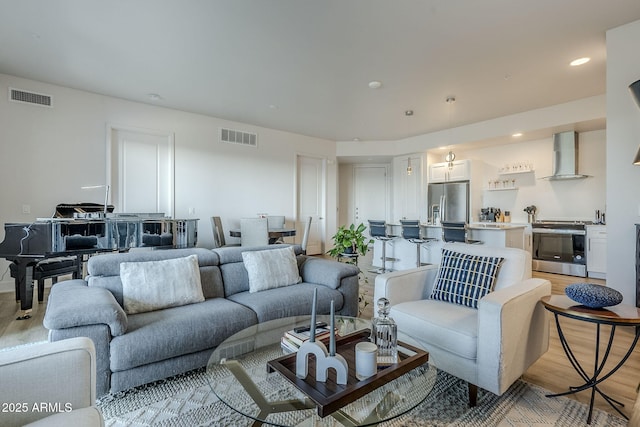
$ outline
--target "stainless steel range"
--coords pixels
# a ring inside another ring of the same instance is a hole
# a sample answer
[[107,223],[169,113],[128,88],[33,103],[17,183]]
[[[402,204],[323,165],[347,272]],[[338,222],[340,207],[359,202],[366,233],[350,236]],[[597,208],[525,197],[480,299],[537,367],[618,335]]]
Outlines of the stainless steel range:
[[533,258],[532,270],[537,271],[585,277],[587,276],[586,267],[586,257],[585,250],[586,230],[585,226],[592,223],[587,221],[539,221],[532,224],[533,242],[532,260]]

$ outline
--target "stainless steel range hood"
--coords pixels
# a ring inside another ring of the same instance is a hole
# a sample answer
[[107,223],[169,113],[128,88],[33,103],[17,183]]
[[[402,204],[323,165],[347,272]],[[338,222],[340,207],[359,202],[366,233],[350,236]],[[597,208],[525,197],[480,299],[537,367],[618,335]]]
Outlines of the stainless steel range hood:
[[582,179],[590,176],[578,173],[578,136],[577,132],[571,131],[559,133],[554,134],[553,173],[551,176],[543,177],[543,179],[552,180],[561,180]]

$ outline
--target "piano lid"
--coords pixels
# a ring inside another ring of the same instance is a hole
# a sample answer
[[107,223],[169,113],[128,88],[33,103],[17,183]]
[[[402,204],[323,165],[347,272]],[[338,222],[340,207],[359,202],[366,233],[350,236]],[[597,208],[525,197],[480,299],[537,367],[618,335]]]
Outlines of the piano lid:
[[[70,204],[64,203],[56,205],[56,211],[54,216],[58,218],[73,218],[75,214],[80,214],[100,212],[104,212],[104,204],[90,203],[82,203]],[[114,205],[107,205],[107,213],[112,213],[114,210]]]

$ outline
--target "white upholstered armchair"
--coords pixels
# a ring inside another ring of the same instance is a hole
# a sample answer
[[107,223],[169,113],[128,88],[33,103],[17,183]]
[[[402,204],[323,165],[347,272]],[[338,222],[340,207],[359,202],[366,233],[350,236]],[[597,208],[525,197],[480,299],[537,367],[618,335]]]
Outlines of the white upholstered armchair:
[[476,405],[477,386],[501,396],[548,348],[549,321],[545,310],[539,301],[541,297],[551,293],[551,285],[548,280],[531,278],[531,256],[527,251],[513,248],[501,248],[459,243],[444,244],[443,251],[471,256],[504,258],[497,269],[493,290],[477,300],[477,308],[430,298],[438,277],[439,266],[429,266],[379,275],[375,280],[374,303],[381,297],[387,298],[391,305],[390,316],[397,322],[399,333],[409,335],[430,353],[430,360],[436,367],[468,382],[470,405]]
[[85,336],[53,342],[38,343],[0,351],[0,402],[4,405],[0,414],[0,425],[5,427],[29,425],[50,427],[61,426],[104,426],[102,415],[95,406],[96,392],[96,356],[93,341]]

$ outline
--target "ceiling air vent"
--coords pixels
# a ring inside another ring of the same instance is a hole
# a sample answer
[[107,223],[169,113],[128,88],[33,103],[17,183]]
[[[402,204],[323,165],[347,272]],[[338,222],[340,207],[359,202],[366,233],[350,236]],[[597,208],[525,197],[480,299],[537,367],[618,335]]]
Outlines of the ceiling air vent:
[[9,101],[24,103],[52,108],[52,96],[13,88],[9,88]]
[[224,128],[220,128],[220,141],[225,143],[229,143],[243,145],[253,147],[257,147],[257,134]]

